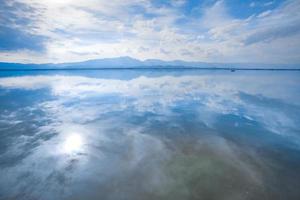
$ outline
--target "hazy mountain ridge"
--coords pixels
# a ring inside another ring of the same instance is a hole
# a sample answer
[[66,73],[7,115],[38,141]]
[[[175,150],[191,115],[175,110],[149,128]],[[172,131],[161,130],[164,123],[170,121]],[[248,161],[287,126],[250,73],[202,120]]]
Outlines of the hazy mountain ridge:
[[79,62],[61,63],[53,64],[55,63],[39,64],[32,64],[10,63],[0,62],[0,69],[55,69],[64,68],[68,69],[87,68],[142,68],[159,67],[163,68],[174,67],[180,67],[184,68],[188,67],[199,68],[286,68],[299,69],[300,65],[292,64],[266,64],[244,63],[216,63],[196,62],[192,62],[179,60],[169,61],[165,61],[157,59],[148,59],[143,61],[129,57],[118,57],[114,58],[107,58],[90,60]]

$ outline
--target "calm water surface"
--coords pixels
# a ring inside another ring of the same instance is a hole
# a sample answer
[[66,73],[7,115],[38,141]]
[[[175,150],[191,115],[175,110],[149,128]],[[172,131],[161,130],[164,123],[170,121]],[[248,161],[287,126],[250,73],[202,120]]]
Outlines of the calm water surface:
[[247,71],[239,72],[183,70],[100,70],[101,71],[7,72],[0,72],[0,199],[49,200],[57,199],[70,200],[121,200],[165,199],[176,200],[204,199],[209,200],[219,199],[232,200],[265,199],[300,200],[300,72],[287,72]]

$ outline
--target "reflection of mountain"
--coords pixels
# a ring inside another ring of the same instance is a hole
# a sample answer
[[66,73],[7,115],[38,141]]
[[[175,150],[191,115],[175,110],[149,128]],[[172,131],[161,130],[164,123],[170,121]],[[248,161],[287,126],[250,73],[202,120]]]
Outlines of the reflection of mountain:
[[42,64],[31,64],[9,63],[0,63],[0,69],[49,69],[65,68],[70,69],[77,68],[113,68],[149,68],[153,67],[162,68],[170,68],[174,67],[178,68],[185,68],[189,67],[198,68],[259,68],[257,69],[266,68],[272,68],[276,69],[283,68],[281,69],[294,68],[292,69],[300,68],[299,65],[293,64],[264,64],[242,63],[217,63],[195,62],[191,62],[179,60],[169,61],[165,61],[157,59],[148,59],[143,61],[129,57],[118,57],[114,58],[107,58],[91,60],[81,62],[65,63],[52,64],[54,63]]

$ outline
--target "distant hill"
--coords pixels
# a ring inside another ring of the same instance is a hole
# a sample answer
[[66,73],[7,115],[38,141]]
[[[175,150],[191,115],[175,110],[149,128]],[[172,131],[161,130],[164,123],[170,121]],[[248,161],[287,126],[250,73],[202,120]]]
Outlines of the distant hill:
[[215,63],[195,62],[191,62],[179,60],[169,61],[165,61],[157,59],[148,59],[143,61],[129,57],[118,57],[114,58],[105,58],[101,59],[89,60],[81,62],[64,63],[54,64],[50,63],[46,64],[30,64],[12,63],[8,63],[0,62],[0,70],[9,69],[7,70],[14,69],[87,69],[118,68],[149,68],[153,67],[158,68],[210,68],[214,69],[215,68],[241,69],[249,68],[250,69],[296,69],[300,69],[300,65],[284,64],[265,64],[227,63]]

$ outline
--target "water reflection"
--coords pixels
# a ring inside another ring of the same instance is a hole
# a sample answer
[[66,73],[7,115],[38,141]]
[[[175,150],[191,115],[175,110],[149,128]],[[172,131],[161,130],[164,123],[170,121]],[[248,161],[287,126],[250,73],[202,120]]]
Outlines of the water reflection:
[[257,73],[189,73],[188,71],[175,74],[164,72],[154,74],[123,73],[124,79],[116,78],[114,72],[109,75],[51,74],[4,77],[0,78],[0,128],[1,132],[0,149],[0,199],[182,199],[299,199],[300,177],[300,126],[300,97],[299,78],[298,74],[261,72]]
[[83,139],[79,134],[75,133],[72,133],[68,136],[67,136],[63,145],[63,151],[68,154],[77,152],[81,150],[82,150],[83,143]]

